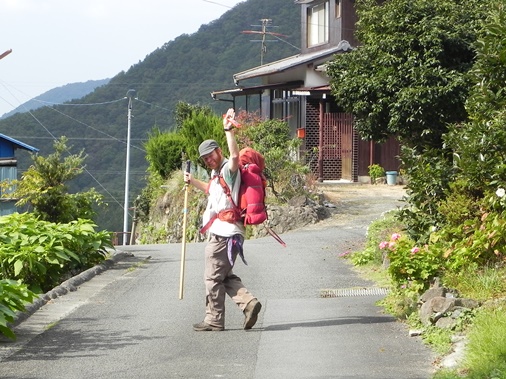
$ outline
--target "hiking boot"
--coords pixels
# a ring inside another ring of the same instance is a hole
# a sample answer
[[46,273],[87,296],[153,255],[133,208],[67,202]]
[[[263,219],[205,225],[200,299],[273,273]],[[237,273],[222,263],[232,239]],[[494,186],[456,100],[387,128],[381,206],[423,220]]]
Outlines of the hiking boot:
[[247,305],[244,311],[245,319],[243,328],[246,330],[250,329],[254,326],[257,321],[258,315],[261,309],[261,304],[258,300],[254,299],[247,304]]
[[201,322],[193,325],[193,329],[196,331],[223,331],[224,329],[224,327],[220,326],[214,326],[210,325],[203,321]]

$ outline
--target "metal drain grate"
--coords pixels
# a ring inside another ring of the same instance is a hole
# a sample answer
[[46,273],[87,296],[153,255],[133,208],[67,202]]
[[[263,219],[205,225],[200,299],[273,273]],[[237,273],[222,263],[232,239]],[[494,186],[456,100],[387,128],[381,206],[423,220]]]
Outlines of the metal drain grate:
[[360,287],[358,288],[353,288],[331,289],[324,289],[320,290],[320,297],[323,298],[348,297],[359,296],[385,295],[390,291],[386,288],[378,287]]

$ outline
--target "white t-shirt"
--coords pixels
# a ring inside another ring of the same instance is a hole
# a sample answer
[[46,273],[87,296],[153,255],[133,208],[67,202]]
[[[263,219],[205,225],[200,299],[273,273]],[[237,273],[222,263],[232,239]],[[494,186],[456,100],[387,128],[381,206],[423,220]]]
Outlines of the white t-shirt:
[[[233,208],[233,205],[225,193],[219,181],[218,172],[213,170],[211,174],[212,179],[209,188],[208,202],[203,217],[203,225],[206,225],[208,221],[222,210]],[[224,237],[230,237],[236,234],[240,234],[244,236],[245,232],[244,226],[242,222],[232,223],[220,220],[216,218],[209,229],[209,232]],[[228,163],[228,159],[225,159],[222,165],[221,174],[229,187],[230,188],[232,197],[237,204],[238,197],[241,180],[240,175],[240,169],[233,173],[231,171]]]

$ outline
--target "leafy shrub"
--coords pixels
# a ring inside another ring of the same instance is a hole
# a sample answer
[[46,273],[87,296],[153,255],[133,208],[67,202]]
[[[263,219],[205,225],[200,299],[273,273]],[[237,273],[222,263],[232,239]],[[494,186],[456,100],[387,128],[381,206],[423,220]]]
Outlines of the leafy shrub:
[[184,142],[183,137],[176,133],[170,132],[161,132],[158,128],[154,128],[149,136],[148,140],[145,144],[146,154],[146,158],[149,163],[149,168],[150,172],[156,173],[164,179],[167,179],[172,171],[180,168],[182,164],[182,157]]
[[382,167],[378,164],[373,164],[368,166],[369,174],[372,184],[376,184],[376,179],[380,178],[385,176],[385,171],[383,167]]
[[106,248],[113,248],[111,237],[111,233],[107,231],[95,231],[96,225],[89,220],[79,219],[66,224],[55,224],[55,234],[65,236],[65,240],[62,236],[62,241],[65,251],[70,255],[72,253],[78,257],[78,261],[71,260],[65,268],[71,271],[81,271],[102,262],[107,254]]
[[32,153],[32,164],[23,174],[21,180],[16,180],[11,182],[5,181],[1,185],[8,188],[15,185],[14,191],[7,190],[6,194],[10,197],[19,199],[15,206],[29,205],[33,208],[33,212],[42,219],[51,222],[69,222],[79,218],[92,219],[95,215],[94,205],[101,206],[103,197],[93,188],[87,191],[73,194],[69,193],[68,183],[81,175],[85,167],[83,163],[86,157],[82,151],[78,154],[68,155],[70,149],[67,145],[67,137],[62,137],[53,144],[55,152],[45,157]]
[[442,258],[438,249],[430,249],[428,245],[418,246],[408,236],[397,233],[393,233],[388,241],[382,241],[379,246],[381,250],[385,250],[389,264],[388,271],[394,283],[398,288],[409,287],[419,292],[428,288],[432,279],[437,276],[439,276],[442,265]]
[[450,230],[444,230],[436,234],[432,237],[435,242],[442,240],[449,247],[444,251],[445,265],[447,269],[457,272],[468,266],[476,268],[484,266],[496,262],[501,262],[505,260],[504,248],[506,247],[506,212],[499,213],[484,213],[481,218],[469,220],[461,225]]
[[370,263],[378,263],[381,259],[381,252],[379,255],[377,247],[367,246],[364,250],[359,252],[355,252],[351,254],[350,258],[353,264],[357,266],[364,266]]
[[187,103],[182,101],[178,101],[175,108],[174,115],[174,119],[176,123],[176,130],[179,130],[187,119],[193,117],[194,114],[198,113],[202,113],[206,115],[211,115],[214,113],[211,107],[207,105],[203,105]]
[[178,133],[183,139],[182,151],[184,151],[186,158],[194,163],[198,163],[200,160],[198,149],[199,144],[207,139],[215,139],[227,157],[229,155],[228,152],[225,133],[223,131],[222,118],[214,114],[212,114],[205,108],[195,108],[186,117],[181,120],[182,124],[178,129]]
[[14,321],[16,315],[15,311],[25,311],[25,304],[31,302],[35,299],[36,295],[28,289],[26,285],[20,283],[13,280],[2,279],[0,282],[0,333],[14,340],[15,335],[8,324]]
[[23,214],[16,213],[0,218],[0,279],[13,279],[20,280],[36,293],[46,291],[58,284],[67,276],[78,271],[91,267],[104,259],[106,247],[112,247],[110,234],[106,232],[94,232],[95,225],[89,220],[79,220],[66,224],[56,224],[39,220],[32,214],[25,213]]
[[[466,269],[477,270],[481,267],[503,263],[506,258],[504,251],[506,247],[506,220],[506,191],[499,187],[494,195],[486,191],[482,199],[476,199],[474,204],[470,204],[464,199],[453,201],[451,196],[447,199],[445,207],[447,209],[446,214],[455,215],[447,218],[449,220],[441,230],[433,233],[430,239],[431,245],[434,249],[439,249],[443,255],[445,268],[449,273],[459,273]],[[451,209],[460,206],[467,209]],[[459,198],[454,195],[453,199]]]
[[266,167],[265,172],[268,182],[268,186],[274,196],[282,203],[298,195],[308,195],[308,185],[310,173],[308,167],[300,163],[294,158],[296,150],[300,143],[299,139],[290,137],[290,131],[288,123],[277,119],[262,121],[254,117],[254,115],[241,115],[246,121],[243,126],[238,132],[237,139],[241,147],[249,146],[257,150],[264,155]]
[[440,201],[437,209],[444,221],[444,227],[447,228],[460,225],[469,220],[479,217],[480,207],[480,199],[475,196],[475,193],[467,188],[467,182],[460,180],[458,180],[453,183],[450,183],[444,199]]

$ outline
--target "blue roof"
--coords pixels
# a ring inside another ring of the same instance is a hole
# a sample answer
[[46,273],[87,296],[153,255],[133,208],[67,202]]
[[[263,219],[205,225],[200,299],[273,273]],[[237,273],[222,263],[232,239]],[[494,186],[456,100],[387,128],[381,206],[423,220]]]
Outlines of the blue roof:
[[16,148],[20,148],[33,152],[37,152],[40,150],[36,148],[26,144],[22,142],[12,138],[0,133],[0,138],[13,144],[16,145]]

